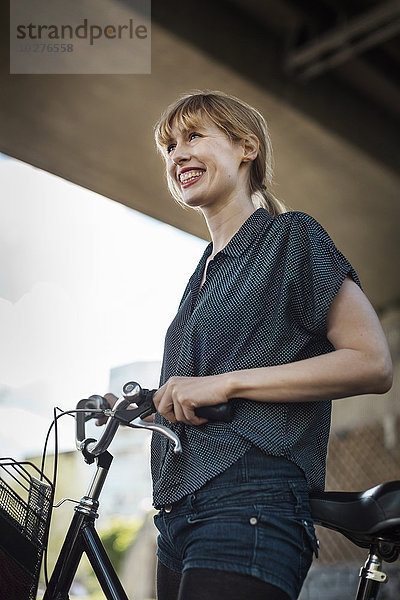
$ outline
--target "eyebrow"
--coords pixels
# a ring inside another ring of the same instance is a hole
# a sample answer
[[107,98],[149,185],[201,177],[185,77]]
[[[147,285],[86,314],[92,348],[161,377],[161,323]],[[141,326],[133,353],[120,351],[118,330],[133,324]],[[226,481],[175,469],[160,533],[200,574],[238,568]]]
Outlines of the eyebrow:
[[[179,128],[179,131],[184,135],[186,135],[195,131],[199,131],[204,128],[199,124],[193,124],[192,126],[188,128],[188,127]],[[174,141],[175,141],[175,137],[169,136],[166,141],[166,145],[168,145]]]

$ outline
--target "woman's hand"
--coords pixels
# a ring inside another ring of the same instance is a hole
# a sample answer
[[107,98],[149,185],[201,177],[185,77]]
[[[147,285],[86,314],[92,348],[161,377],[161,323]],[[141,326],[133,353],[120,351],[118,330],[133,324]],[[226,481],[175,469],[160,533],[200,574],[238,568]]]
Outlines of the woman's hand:
[[158,412],[171,422],[182,422],[189,425],[200,425],[206,423],[207,419],[195,416],[195,409],[202,406],[210,406],[228,402],[226,374],[221,375],[198,377],[181,377],[175,376],[170,378],[154,395],[153,400]]

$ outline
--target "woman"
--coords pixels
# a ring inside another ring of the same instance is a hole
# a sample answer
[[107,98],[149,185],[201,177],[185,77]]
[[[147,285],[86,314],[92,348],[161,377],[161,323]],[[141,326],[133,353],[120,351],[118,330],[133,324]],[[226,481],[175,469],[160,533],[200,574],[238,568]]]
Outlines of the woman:
[[[158,543],[158,600],[224,600],[295,600],[317,549],[308,500],[309,489],[323,489],[332,399],[368,393],[384,393],[391,387],[392,367],[387,344],[375,312],[361,289],[356,273],[319,224],[307,214],[286,211],[271,193],[271,148],[264,119],[258,111],[238,99],[219,92],[199,92],[182,97],[168,108],[156,126],[156,144],[165,158],[169,189],[182,205],[202,211],[212,239],[187,286],[177,314],[167,333],[160,387],[155,396],[156,420],[174,428],[183,443],[183,455],[176,457],[166,438],[154,435],[152,446],[152,467],[155,507],[161,510],[154,519],[160,532]],[[195,415],[195,408],[231,402],[235,413],[231,423],[214,423]]]

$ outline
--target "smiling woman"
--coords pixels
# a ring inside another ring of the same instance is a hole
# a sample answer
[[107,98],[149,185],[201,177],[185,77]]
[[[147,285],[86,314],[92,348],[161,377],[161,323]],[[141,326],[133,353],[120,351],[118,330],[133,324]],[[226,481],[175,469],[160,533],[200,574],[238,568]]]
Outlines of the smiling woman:
[[[171,181],[176,181],[180,188],[182,200],[186,205],[194,207],[200,203],[204,206],[221,198],[225,201],[233,195],[247,193],[247,170],[240,143],[233,142],[215,125],[205,117],[203,125],[198,127],[196,133],[190,133],[175,126],[172,131],[173,136],[176,141],[173,146],[169,145],[168,152],[167,167]],[[249,151],[255,151],[257,145],[253,144]],[[239,168],[242,162],[244,168]],[[190,178],[185,177],[187,172]]]
[[[160,387],[153,399],[157,408],[156,421],[172,428],[182,440],[183,454],[177,457],[167,443],[154,436],[152,446],[153,505],[160,510],[155,519],[160,535],[158,539],[158,600],[248,600],[296,600],[317,547],[309,506],[309,490],[323,488],[332,399],[369,393],[383,393],[391,387],[392,369],[387,344],[376,314],[363,293],[356,272],[318,222],[302,212],[288,211],[272,194],[272,153],[267,127],[261,114],[246,103],[222,92],[198,92],[181,97],[167,109],[155,127],[157,145],[165,159],[169,190],[180,203],[202,211],[212,238],[187,285],[177,313],[166,334]],[[234,410],[232,422],[210,422],[196,413],[197,409],[229,402]]]
[[[251,162],[251,167],[249,177],[249,191],[256,206],[264,206],[272,214],[279,214],[285,210],[284,204],[275,197],[272,192],[272,148],[267,126],[265,121],[260,113],[245,103],[220,92],[218,95],[208,94],[196,94],[183,96],[180,100],[166,111],[155,127],[155,136],[157,148],[162,155],[174,153],[176,149],[176,142],[173,135],[180,131],[191,142],[204,135],[205,120],[214,136],[221,138],[222,132],[232,145],[252,137],[258,146],[256,157]],[[175,177],[169,173],[167,162],[167,177],[168,185],[172,195],[178,202],[182,202],[181,188]],[[185,165],[182,172],[189,168]]]

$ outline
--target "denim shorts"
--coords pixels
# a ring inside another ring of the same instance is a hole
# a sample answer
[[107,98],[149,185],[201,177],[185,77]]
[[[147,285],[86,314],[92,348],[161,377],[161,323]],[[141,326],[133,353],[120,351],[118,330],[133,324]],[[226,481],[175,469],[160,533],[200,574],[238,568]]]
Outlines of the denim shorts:
[[213,479],[199,490],[172,505],[163,507],[153,518],[159,531],[157,556],[161,563],[180,574],[191,568],[207,568],[234,572],[253,576],[283,589],[292,600],[297,598],[312,561],[313,553],[317,554],[317,542],[310,512],[307,484],[303,472],[294,463],[284,458],[267,455],[254,447],[227,470]]

